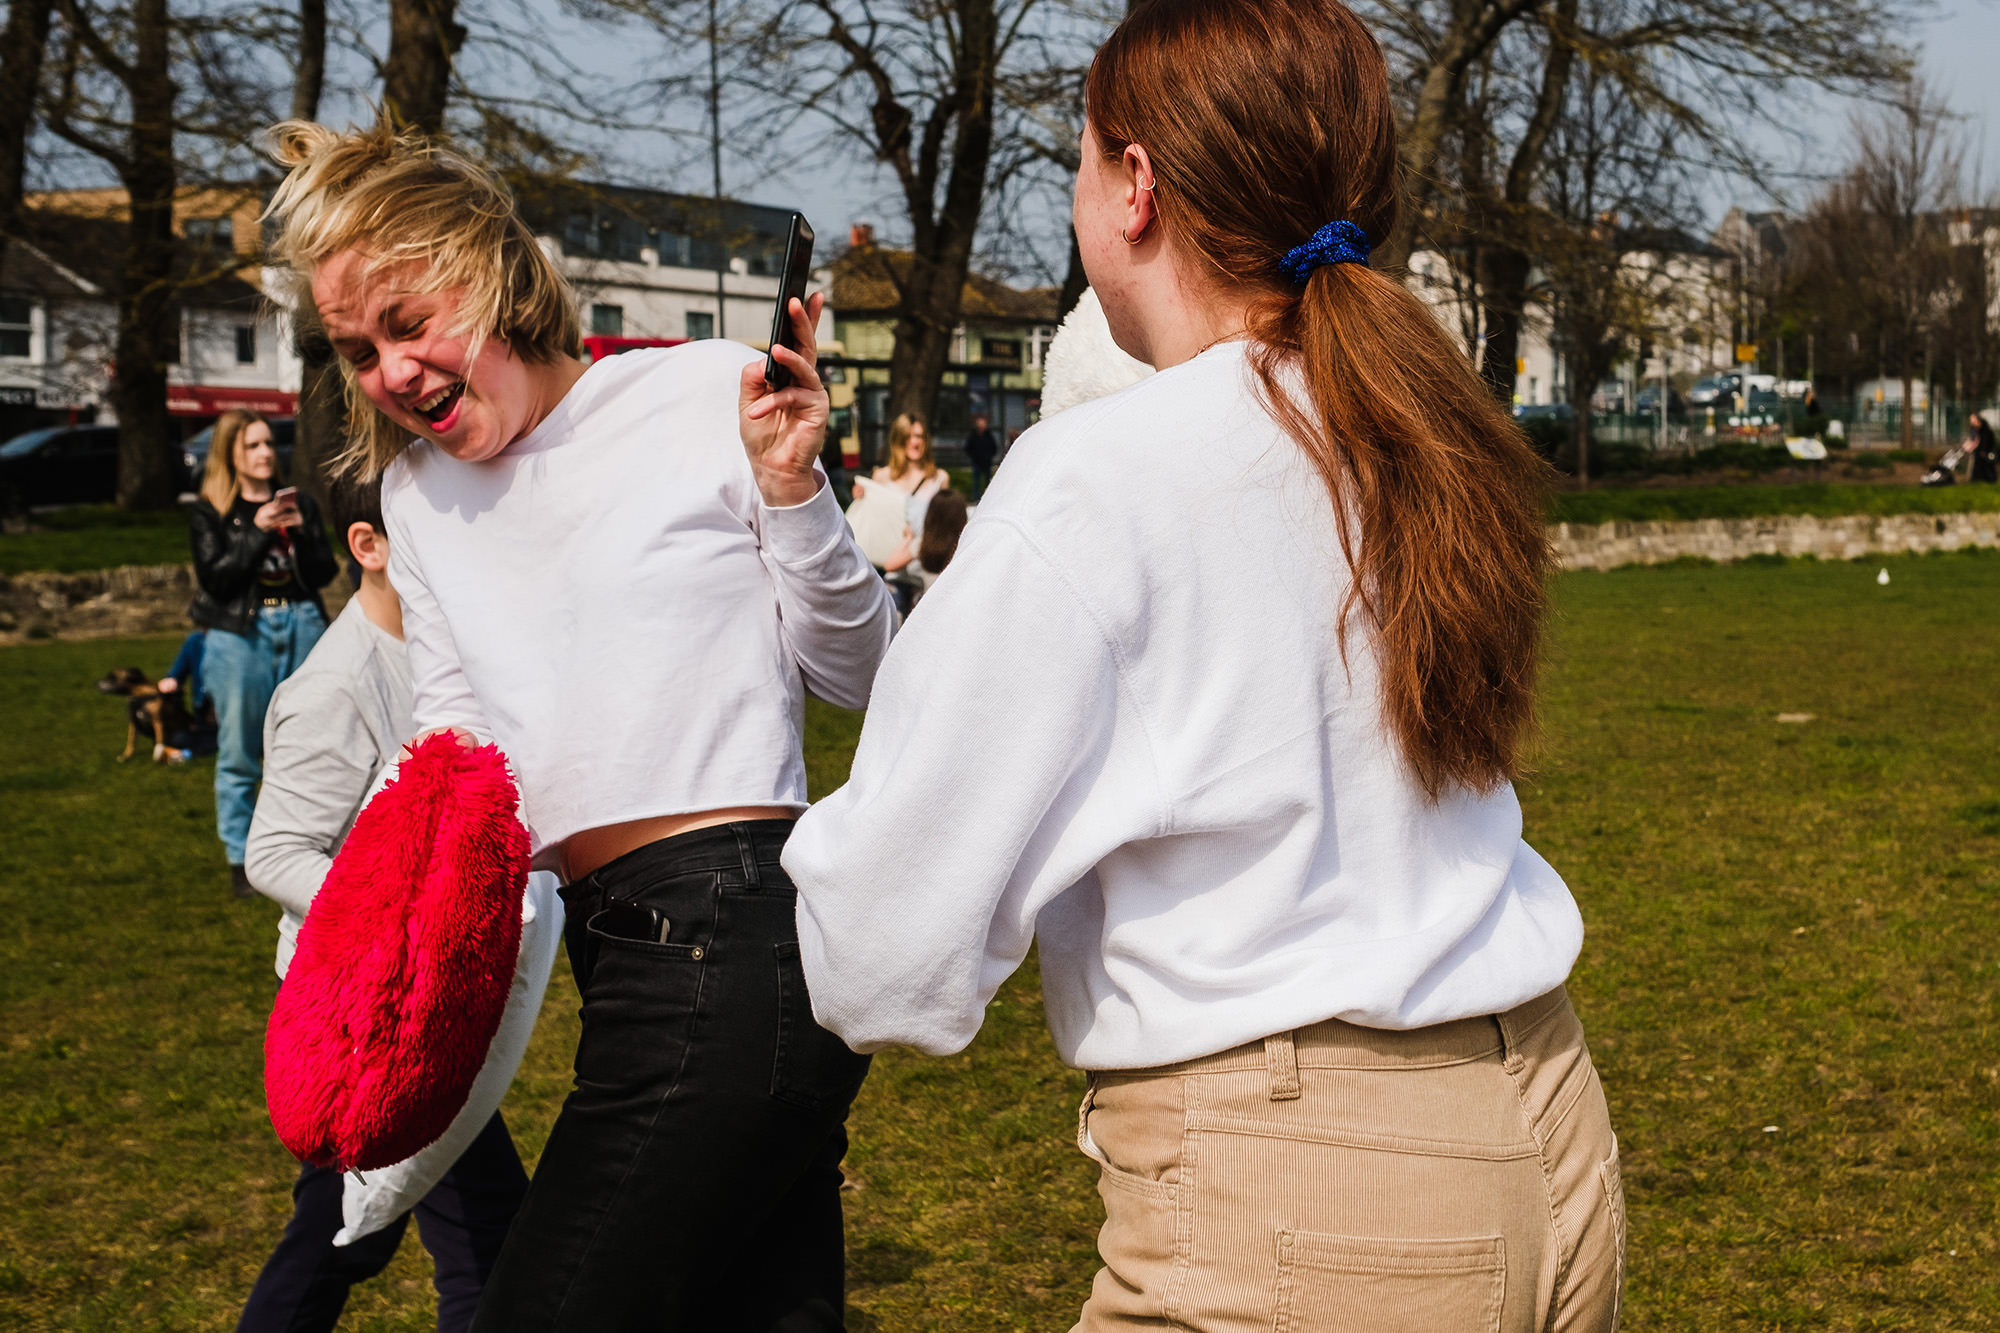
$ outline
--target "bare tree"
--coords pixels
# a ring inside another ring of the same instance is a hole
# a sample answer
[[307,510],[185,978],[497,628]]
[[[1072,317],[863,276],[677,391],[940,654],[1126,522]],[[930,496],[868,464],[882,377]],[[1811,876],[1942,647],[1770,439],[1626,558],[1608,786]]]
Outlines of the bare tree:
[[300,0],[294,71],[294,88],[290,114],[293,119],[316,120],[325,82],[326,62],[327,16],[325,0]]
[[52,0],[12,0],[4,27],[0,27],[0,261],[4,260],[8,239],[17,229],[25,184],[26,151],[35,118],[35,101],[54,6]]
[[[896,294],[897,310],[888,411],[931,415],[960,318],[962,295],[999,182],[1028,161],[1022,100],[1009,94],[1011,84],[1050,61],[1049,48],[1067,37],[1049,18],[1070,12],[1066,0],[736,0],[715,30],[729,60],[728,81],[741,112],[731,139],[765,161],[814,153],[861,154],[889,175],[908,240],[908,254],[875,255]],[[705,9],[682,0],[610,0],[614,7],[657,27],[689,65],[660,84],[680,96],[706,95],[709,29]]]
[[[136,0],[124,14],[95,13],[83,0],[60,0],[63,30],[44,122],[54,134],[104,161],[118,176],[128,196],[127,252],[121,272],[112,397],[120,425],[117,503],[124,508],[170,508],[179,489],[166,398],[168,364],[178,356],[180,311],[177,299],[173,210],[178,177],[174,138],[176,90],[171,69],[171,21],[166,0]],[[107,85],[104,96],[93,96],[87,85],[95,81]]]
[[[1399,149],[1412,202],[1397,233],[1377,246],[1377,263],[1391,268],[1406,264],[1413,248],[1463,236],[1469,227],[1504,230],[1517,220],[1527,185],[1539,174],[1548,92],[1560,89],[1561,46],[1625,85],[1636,106],[1676,128],[1677,152],[1740,168],[1753,166],[1742,146],[1747,121],[1783,128],[1781,90],[1796,86],[1859,94],[1878,89],[1903,71],[1907,57],[1892,41],[1912,11],[1910,0],[1647,0],[1644,4],[1599,7],[1581,17],[1563,0],[1366,0],[1357,6],[1381,39],[1404,104]],[[1503,164],[1497,177],[1483,182],[1455,179],[1468,135],[1491,143],[1471,160]],[[1510,287],[1487,298],[1505,316],[1521,305]],[[1503,94],[1474,95],[1482,78],[1512,85]],[[1504,254],[1495,260],[1511,273],[1520,265]]]
[[1816,324],[1846,331],[1856,360],[1873,354],[1879,368],[1895,375],[1902,385],[1901,443],[1914,446],[1915,383],[1933,354],[1953,346],[1962,364],[1968,351],[1979,369],[1991,361],[1984,309],[1988,297],[1980,239],[1973,224],[1965,172],[1966,146],[1948,114],[1923,83],[1913,80],[1875,117],[1855,122],[1855,160],[1813,203],[1797,232],[1801,250],[1789,303]]
[[452,85],[452,62],[466,40],[466,29],[455,18],[457,0],[390,0],[390,46],[383,68],[382,112],[399,125],[433,135],[443,133],[445,110]]
[[[1575,75],[1548,137],[1545,169],[1535,195],[1534,237],[1552,351],[1563,359],[1577,478],[1586,485],[1590,476],[1589,425],[1593,394],[1620,358],[1652,328],[1673,271],[1661,261],[1672,249],[1678,202],[1691,196],[1666,140],[1671,132],[1652,119],[1614,72],[1586,63]],[[1639,254],[1656,261],[1636,271],[1631,261]]]

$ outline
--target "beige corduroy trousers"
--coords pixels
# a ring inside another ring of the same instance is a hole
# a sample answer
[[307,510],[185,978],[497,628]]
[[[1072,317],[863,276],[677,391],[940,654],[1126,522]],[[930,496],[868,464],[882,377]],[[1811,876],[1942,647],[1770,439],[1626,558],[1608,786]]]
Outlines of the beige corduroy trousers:
[[1079,1147],[1097,1162],[1107,1218],[1098,1243],[1104,1263],[1074,1333],[1159,1329],[1214,1333],[1603,1333],[1616,1329],[1623,1277],[1625,1215],[1617,1149],[1602,1090],[1567,995],[1561,988],[1502,1014],[1396,1033],[1329,1021],[1173,1067],[1092,1075],[1079,1117]]

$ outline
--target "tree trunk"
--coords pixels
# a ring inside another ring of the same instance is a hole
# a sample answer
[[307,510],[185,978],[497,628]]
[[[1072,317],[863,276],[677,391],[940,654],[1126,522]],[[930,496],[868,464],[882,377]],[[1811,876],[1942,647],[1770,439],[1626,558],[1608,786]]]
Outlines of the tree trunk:
[[1515,400],[1517,376],[1531,263],[1527,253],[1508,244],[1482,244],[1478,278],[1482,295],[1485,333],[1480,373],[1498,404],[1511,408]]
[[299,0],[299,42],[295,62],[295,84],[290,114],[293,119],[316,121],[324,82],[326,47],[326,0]]
[[[316,309],[308,292],[292,315],[293,341],[303,366],[289,481],[313,497],[324,513],[331,513],[328,492],[332,464],[344,445],[346,414],[341,376],[330,345],[320,330]],[[300,0],[300,27],[295,86],[291,112],[293,119],[316,120],[324,81],[326,28],[325,0]]]
[[134,53],[128,86],[132,110],[128,155],[121,173],[130,203],[127,252],[120,281],[120,303],[112,394],[119,421],[118,506],[127,509],[172,508],[179,490],[177,449],[167,408],[167,365],[178,348],[180,312],[174,276],[175,240],[171,222],[177,181],[173,131],[175,91],[170,72],[169,18],[166,0],[136,0],[133,12]]
[[330,513],[328,492],[334,465],[345,447],[347,418],[343,379],[335,353],[319,325],[318,313],[308,292],[293,316],[294,347],[303,362],[290,475],[291,483],[312,495],[324,512]]
[[390,47],[384,66],[383,112],[398,126],[434,136],[443,132],[453,58],[467,36],[465,28],[454,20],[456,0],[390,0]]
[[890,371],[889,413],[909,413],[934,422],[937,398],[953,335],[961,317],[963,293],[984,202],[992,148],[998,25],[993,0],[961,0],[959,7],[959,50],[950,110],[956,117],[950,169],[943,203],[928,226],[923,225],[931,204],[927,189],[910,190],[907,197],[914,226],[911,269],[898,318]]
[[34,121],[34,105],[53,7],[52,0],[12,0],[4,27],[0,32],[0,261],[4,261],[7,241],[18,229],[25,179],[26,142]]
[[1914,448],[1914,436],[1915,404],[1914,389],[1915,373],[1906,360],[1902,370],[1901,383],[1902,390],[1900,432],[1900,447],[1906,450]]

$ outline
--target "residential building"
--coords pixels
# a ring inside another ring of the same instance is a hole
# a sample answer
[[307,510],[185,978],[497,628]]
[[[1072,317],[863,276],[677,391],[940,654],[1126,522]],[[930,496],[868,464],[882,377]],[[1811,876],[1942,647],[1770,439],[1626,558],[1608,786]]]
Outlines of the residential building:
[[[102,190],[31,195],[18,237],[10,240],[0,276],[0,439],[43,424],[114,419],[110,401],[118,313],[119,263],[127,245],[123,192]],[[187,190],[176,204],[175,227],[183,239],[173,274],[181,307],[179,344],[168,370],[170,414],[190,433],[232,406],[282,415],[295,411],[298,370],[286,317],[262,299],[257,253],[260,200],[252,191]]]
[[[975,413],[986,413],[996,434],[1007,443],[1039,418],[1044,354],[1059,321],[1057,289],[1020,289],[972,272],[961,290],[961,323],[955,328],[938,399],[937,419],[929,424],[942,463],[963,465],[962,444]],[[887,439],[889,366],[894,347],[899,284],[907,278],[912,257],[909,251],[879,246],[866,224],[851,229],[846,248],[832,260],[833,335],[843,348],[840,370],[853,378],[857,411],[853,428],[859,464],[871,466],[880,459]]]
[[[593,182],[514,183],[522,215],[578,291],[585,338],[661,343],[722,336],[763,348],[769,341],[792,209]],[[822,269],[807,291],[824,290],[828,282]],[[831,336],[831,322],[822,318],[821,334]],[[817,247],[822,258],[827,244],[823,237]]]

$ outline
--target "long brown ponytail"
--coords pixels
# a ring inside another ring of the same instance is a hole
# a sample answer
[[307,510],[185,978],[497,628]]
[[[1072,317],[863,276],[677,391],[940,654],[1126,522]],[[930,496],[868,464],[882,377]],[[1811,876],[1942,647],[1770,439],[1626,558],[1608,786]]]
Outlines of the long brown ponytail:
[[1530,727],[1549,558],[1541,506],[1547,470],[1428,310],[1397,281],[1357,263],[1322,265],[1299,288],[1279,268],[1280,259],[1330,221],[1350,220],[1377,242],[1393,230],[1398,206],[1396,129],[1382,54],[1370,33],[1339,0],[1144,0],[1099,50],[1088,79],[1088,116],[1103,151],[1114,160],[1134,141],[1146,148],[1155,173],[1153,197],[1169,242],[1212,265],[1219,285],[1250,290],[1256,368],[1269,406],[1305,450],[1330,489],[1354,583],[1339,620],[1343,636],[1358,604],[1376,632],[1388,724],[1421,783],[1434,799],[1455,785],[1483,791],[1518,774]]

